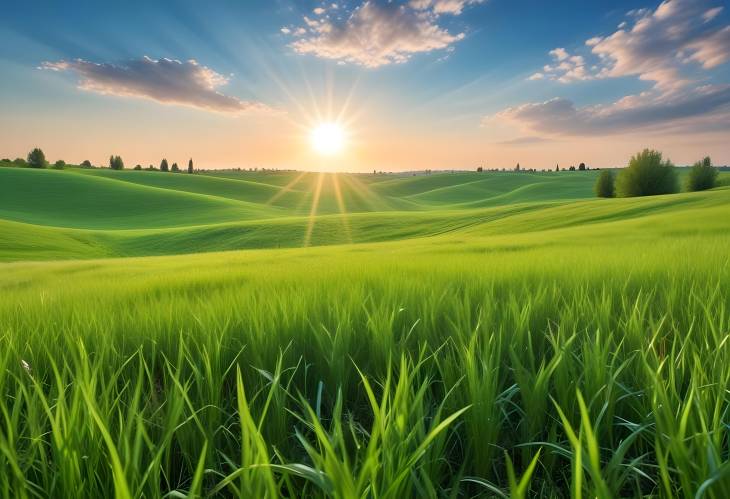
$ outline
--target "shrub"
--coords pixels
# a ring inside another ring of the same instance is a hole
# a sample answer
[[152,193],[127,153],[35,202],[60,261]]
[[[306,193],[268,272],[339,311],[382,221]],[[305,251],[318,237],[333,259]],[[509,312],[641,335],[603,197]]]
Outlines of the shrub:
[[138,171],[142,170],[142,166],[139,164],[137,164],[134,168],[134,170]]
[[93,166],[89,160],[84,160],[81,164],[80,166],[83,168],[93,168]]
[[621,171],[616,180],[616,194],[621,197],[632,197],[675,193],[679,191],[675,168],[669,160],[663,160],[660,152],[653,150],[646,149],[631,158],[627,167]]
[[719,173],[716,168],[713,167],[710,157],[706,157],[702,160],[697,162],[691,167],[686,183],[686,187],[688,191],[698,191],[710,189],[716,186],[717,178]]
[[61,160],[57,160],[54,164],[53,167],[54,169],[58,169],[59,170],[64,169],[66,165],[65,161]]
[[47,162],[45,156],[43,152],[40,148],[35,148],[27,155],[27,163],[29,167],[36,168],[43,168],[47,166]]
[[607,198],[611,198],[615,196],[615,185],[613,173],[609,170],[603,170],[599,175],[596,182],[594,189],[595,192],[598,197]]

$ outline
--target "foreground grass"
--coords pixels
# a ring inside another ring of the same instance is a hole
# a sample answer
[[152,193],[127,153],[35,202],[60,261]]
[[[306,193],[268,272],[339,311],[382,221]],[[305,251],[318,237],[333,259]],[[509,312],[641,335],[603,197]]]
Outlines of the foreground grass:
[[565,211],[482,225],[427,239],[361,245],[116,260],[2,264],[0,274],[0,391],[0,493],[5,497],[141,497],[223,496],[246,497],[568,497],[729,497],[730,269],[726,193],[714,191],[668,207],[622,204],[623,217],[597,203],[574,214],[582,223],[565,226]]

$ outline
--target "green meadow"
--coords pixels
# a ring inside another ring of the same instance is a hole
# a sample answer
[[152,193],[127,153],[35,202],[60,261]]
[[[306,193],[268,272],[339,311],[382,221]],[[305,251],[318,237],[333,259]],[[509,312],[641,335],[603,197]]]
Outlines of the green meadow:
[[230,497],[443,498],[486,497],[689,497],[722,499],[730,496],[730,180],[724,173],[716,189],[640,198],[596,199],[592,191],[598,172],[507,172],[367,175],[284,172],[222,172],[192,175],[141,171],[0,168],[0,496],[5,497]]

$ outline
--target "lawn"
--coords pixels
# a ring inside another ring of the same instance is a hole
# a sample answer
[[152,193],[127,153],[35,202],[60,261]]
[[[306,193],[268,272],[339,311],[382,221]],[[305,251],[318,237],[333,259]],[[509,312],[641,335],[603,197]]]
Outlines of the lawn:
[[190,176],[144,172],[4,170],[0,169],[0,365],[0,491],[7,497],[127,497],[231,496],[236,497],[691,497],[730,498],[730,186],[703,192],[629,199],[593,199],[594,172],[446,174],[425,176],[229,173]]

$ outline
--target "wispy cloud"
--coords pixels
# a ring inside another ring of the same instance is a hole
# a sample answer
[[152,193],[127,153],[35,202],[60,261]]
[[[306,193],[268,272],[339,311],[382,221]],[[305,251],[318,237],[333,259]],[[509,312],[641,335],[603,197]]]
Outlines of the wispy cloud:
[[572,101],[562,98],[555,98],[541,103],[530,103],[508,108],[485,120],[485,125],[494,120],[513,123],[523,130],[544,134],[582,136],[618,133],[649,127],[656,131],[660,131],[679,128],[685,133],[705,129],[707,125],[730,123],[730,85],[705,85],[693,91],[663,96],[659,96],[650,92],[625,97],[615,102],[604,105],[577,107]]
[[314,18],[304,17],[304,26],[287,28],[296,39],[290,45],[297,52],[372,68],[406,61],[414,54],[449,48],[466,36],[463,32],[453,33],[439,23],[442,15],[459,15],[467,5],[481,3],[482,0],[412,0],[404,5],[383,0],[368,0],[351,10],[319,7]]
[[118,64],[89,62],[81,59],[43,63],[42,68],[57,71],[71,71],[79,76],[79,89],[110,95],[143,98],[166,104],[189,106],[208,111],[236,114],[249,111],[264,112],[274,112],[270,107],[258,102],[246,101],[220,93],[217,89],[229,82],[228,78],[193,60],[181,61],[163,58],[155,60],[146,56],[140,59],[131,60]]

